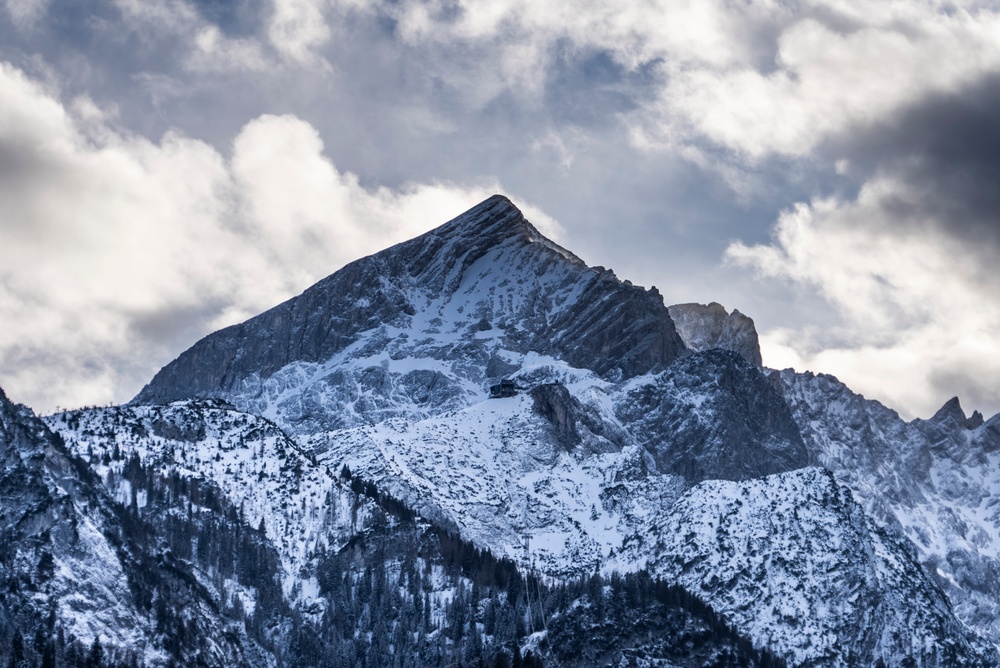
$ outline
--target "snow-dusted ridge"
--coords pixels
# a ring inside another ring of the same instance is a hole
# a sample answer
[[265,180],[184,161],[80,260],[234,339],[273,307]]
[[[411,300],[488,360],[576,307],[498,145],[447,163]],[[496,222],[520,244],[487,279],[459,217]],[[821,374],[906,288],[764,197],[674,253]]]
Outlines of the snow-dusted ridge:
[[662,523],[646,526],[629,541],[629,550],[654,555],[650,565],[654,572],[676,580],[703,595],[718,610],[755,638],[763,638],[796,665],[854,666],[875,664],[879,657],[893,666],[892,657],[912,656],[918,665],[954,665],[974,652],[969,647],[978,641],[952,614],[949,602],[936,585],[921,574],[915,551],[902,535],[880,528],[866,516],[848,489],[837,484],[828,470],[807,468],[744,482],[708,481],[699,484],[678,500]]
[[[752,320],[715,304],[666,307],[658,293],[621,281],[610,271],[591,267],[539,234],[506,198],[495,196],[434,231],[355,262],[267,313],[204,338],[161,371],[128,406],[53,416],[46,421],[79,453],[116,448],[213,483],[273,542],[282,560],[285,591],[300,606],[314,602],[316,556],[339,548],[356,518],[338,476],[344,466],[437,525],[553,579],[647,568],[696,592],[755,643],[803,665],[961,665],[1000,665],[995,651],[975,638],[970,628],[999,643],[994,575],[997,569],[998,418],[971,421],[953,407],[929,421],[908,424],[826,377],[762,370]],[[505,378],[522,388],[517,396],[490,400],[489,387]]]
[[46,418],[47,423],[60,433],[70,448],[95,459],[95,471],[105,480],[112,469],[118,482],[112,489],[120,503],[128,504],[132,489],[122,476],[124,463],[120,460],[104,463],[107,455],[116,450],[129,455],[136,454],[144,464],[163,472],[212,482],[240,510],[248,526],[261,526],[282,557],[285,570],[285,591],[290,592],[296,584],[307,592],[316,589],[309,576],[310,557],[320,550],[334,549],[352,535],[352,527],[363,521],[367,508],[351,508],[348,491],[337,473],[318,463],[268,419],[240,412],[217,402],[177,402],[163,406],[123,406],[62,413]]
[[[217,594],[186,563],[161,550],[157,540],[140,541],[133,526],[106,492],[92,470],[68,451],[64,443],[25,407],[12,405],[0,390],[0,461],[4,465],[0,479],[0,578],[4,591],[0,606],[0,620],[5,630],[43,620],[38,634],[29,639],[41,660],[67,660],[66,648],[77,643],[91,650],[96,639],[107,648],[105,657],[125,666],[132,661],[150,666],[173,665],[163,628],[180,626],[190,631],[189,641],[174,652],[174,658],[192,665],[272,664],[242,627],[219,615]],[[7,652],[11,640],[5,636],[1,652]]]
[[830,469],[841,483],[849,487],[869,515],[883,525],[900,529],[913,543],[926,570],[946,590],[958,617],[1000,645],[1000,442],[1000,414],[983,421],[982,416],[967,418],[958,401],[953,398],[931,419],[906,422],[890,409],[855,393],[830,375],[785,371],[769,373],[791,408],[814,462]]

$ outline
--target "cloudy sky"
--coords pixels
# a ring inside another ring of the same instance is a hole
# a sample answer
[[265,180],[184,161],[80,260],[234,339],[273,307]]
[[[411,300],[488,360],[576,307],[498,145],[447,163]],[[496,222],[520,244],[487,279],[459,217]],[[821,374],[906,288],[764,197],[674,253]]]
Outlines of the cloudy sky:
[[1000,410],[1000,12],[997,2],[913,0],[622,0],[616,3],[479,0],[0,0],[0,387],[38,410],[128,400],[163,365],[204,334],[269,308],[355,258],[435,227],[496,191],[506,193],[543,229],[586,260],[662,292],[668,303],[717,301],[756,319],[766,365],[828,372],[908,417],[927,416],[952,396],[989,415]]

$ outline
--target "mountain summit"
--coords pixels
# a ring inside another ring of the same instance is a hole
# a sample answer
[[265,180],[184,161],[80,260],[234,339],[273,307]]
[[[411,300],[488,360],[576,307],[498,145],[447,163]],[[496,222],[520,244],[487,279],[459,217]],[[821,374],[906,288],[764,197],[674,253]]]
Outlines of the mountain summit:
[[[685,305],[683,339],[659,293],[618,279],[611,270],[590,266],[539,233],[506,197],[494,196],[428,233],[352,263],[288,301],[252,319],[204,338],[157,374],[132,403],[137,406],[213,398],[272,420],[335,471],[346,464],[426,515],[501,554],[522,560],[522,542],[539,530],[553,538],[537,547],[534,557],[552,574],[581,573],[604,561],[620,539],[619,530],[633,530],[622,510],[651,492],[661,502],[706,479],[742,480],[799,469],[810,462],[787,406],[756,365],[760,359],[752,320],[718,306]],[[516,396],[501,402],[489,401],[490,387],[506,380]],[[582,496],[569,490],[590,479],[591,490]],[[600,490],[615,481],[615,496],[602,498]]]
[[[612,271],[589,267],[579,258],[541,235],[506,197],[495,195],[449,222],[421,236],[349,264],[292,299],[252,319],[207,336],[158,373],[132,402],[148,404],[203,397],[237,398],[254,392],[280,371],[294,364],[323,364],[351,347],[383,348],[408,337],[411,345],[432,337],[435,357],[461,349],[474,356],[495,354],[493,340],[512,353],[541,352],[613,380],[664,369],[686,349],[659,294],[618,280]],[[488,378],[466,373],[464,380],[484,388]],[[502,372],[505,367],[499,362],[491,370]]]

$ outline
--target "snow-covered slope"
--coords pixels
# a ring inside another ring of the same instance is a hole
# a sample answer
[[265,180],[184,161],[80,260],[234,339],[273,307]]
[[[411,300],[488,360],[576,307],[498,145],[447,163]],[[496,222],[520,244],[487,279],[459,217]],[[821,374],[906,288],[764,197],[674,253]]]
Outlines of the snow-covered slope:
[[334,471],[345,464],[436,521],[459,530],[462,535],[512,559],[532,561],[550,575],[584,574],[596,568],[620,545],[620,535],[631,531],[634,513],[658,512],[692,483],[708,478],[745,479],[806,466],[806,452],[786,406],[760,371],[730,351],[713,350],[686,356],[664,371],[612,384],[590,371],[573,368],[561,361],[536,355],[519,361],[515,382],[530,389],[512,398],[480,400],[466,407],[428,416],[396,417],[369,425],[300,436],[303,446]]
[[[114,450],[139,453],[145,461],[194,477],[216,481],[253,524],[261,523],[285,559],[286,588],[305,609],[315,605],[317,556],[335,552],[355,537],[359,511],[332,472],[346,463],[357,474],[370,476],[421,513],[499,553],[530,561],[552,577],[643,568],[698,593],[739,631],[798,665],[811,662],[834,666],[871,665],[879,658],[894,666],[909,656],[923,666],[947,657],[946,665],[976,665],[977,657],[990,656],[953,617],[949,603],[937,585],[923,574],[907,539],[874,523],[824,469],[809,468],[736,482],[709,480],[692,487],[682,476],[656,472],[656,458],[641,444],[619,445],[588,430],[601,415],[572,396],[569,383],[503,400],[486,401],[464,410],[412,422],[398,419],[342,432],[314,462],[269,422],[211,402],[176,403],[165,407],[122,407],[63,414],[49,419],[78,451],[104,444],[94,455],[98,461]],[[634,395],[656,390],[662,398],[675,383],[670,371],[628,383],[618,400],[638,404]],[[557,424],[538,407],[562,402],[576,430],[576,440],[559,440]],[[711,422],[709,388],[688,388],[685,400],[699,399],[700,416]],[[717,351],[707,355],[736,361],[742,368],[757,371],[734,355]]]
[[[251,662],[265,666],[257,645],[245,635],[242,625],[222,614],[212,591],[200,583],[188,564],[160,551],[156,535],[145,534],[145,541],[136,538],[144,530],[126,517],[85,462],[69,453],[62,441],[26,408],[12,405],[0,390],[0,456],[4,465],[0,482],[0,584],[5,592],[0,599],[0,621],[6,634],[12,629],[29,640],[39,662],[63,660],[79,647],[92,653],[95,642],[104,648],[104,656],[125,665],[131,659],[152,667],[180,662],[190,665],[221,666]],[[170,632],[181,627],[191,635],[183,645],[172,644],[177,638]]]
[[[156,406],[122,406],[61,413],[47,418],[47,423],[60,433],[71,450],[94,457],[96,473],[106,480],[110,470],[118,483],[110,486],[120,502],[128,505],[132,490],[124,476],[125,458],[135,454],[144,465],[165,475],[172,474],[211,482],[238,509],[247,525],[262,528],[283,559],[285,591],[290,593],[296,586],[306,605],[315,585],[309,575],[316,553],[337,548],[349,540],[371,511],[371,503],[359,506],[340,476],[301,451],[276,425],[261,417],[242,413],[218,401],[195,401]],[[123,453],[112,461],[107,460],[113,452]]]
[[[738,667],[764,655],[730,627],[722,627],[708,608],[687,594],[688,603],[643,592],[645,603],[624,610],[613,606],[614,615],[642,624],[617,628],[606,617],[598,638],[594,636],[593,611],[566,600],[565,584],[550,580],[560,589],[548,592],[534,580],[535,594],[518,597],[526,584],[510,582],[513,565],[484,557],[479,545],[458,544],[448,529],[419,519],[387,518],[372,497],[353,491],[368,486],[354,474],[334,475],[304,454],[268,420],[238,412],[218,401],[195,400],[162,406],[116,407],[67,412],[47,418],[74,449],[86,456],[122,505],[131,503],[148,517],[153,494],[132,484],[136,480],[157,476],[166,484],[157,496],[190,515],[209,514],[221,495],[237,503],[245,524],[258,525],[277,547],[284,563],[285,594],[303,614],[284,621],[281,651],[273,652],[283,666],[328,665],[317,658],[323,655],[355,665],[357,657],[366,657],[368,665],[447,666],[459,656],[474,664],[477,651],[490,657],[509,652],[504,643],[531,632],[531,623],[544,627],[540,615],[558,616],[551,641],[543,632],[526,638],[531,651],[557,656],[562,666],[594,666],[593,655],[552,644],[583,635],[610,661],[621,657],[668,656],[686,666],[703,665],[701,658],[712,657],[713,665]],[[489,404],[512,422],[510,457],[523,441],[515,429],[533,421],[544,438],[549,418],[539,417],[538,405],[553,407],[568,391],[559,384],[514,401]],[[231,574],[210,576],[251,616],[256,627],[263,604],[258,593]],[[442,423],[430,423],[400,437],[427,446],[430,438],[449,440]],[[184,550],[183,518],[159,515],[153,521],[182,536],[173,549]],[[483,633],[483,640],[458,645],[465,618]],[[566,448],[594,450],[593,436],[578,433]],[[464,461],[462,450],[451,441],[442,456]],[[320,648],[293,639],[320,635],[329,644]],[[609,600],[622,595],[623,580],[612,576]],[[574,490],[558,490],[563,498],[580,493],[580,476],[570,476]],[[666,496],[673,500],[684,490],[678,477]],[[476,490],[459,489],[450,498],[456,502]],[[464,436],[476,435],[474,420],[466,420]],[[562,469],[579,474],[580,466],[564,460]],[[540,545],[559,531],[535,534]],[[650,639],[645,628],[657,628],[659,636]],[[580,508],[579,517],[588,519],[593,511]],[[193,540],[202,552],[203,534]],[[553,505],[550,515],[566,510]]]
[[919,665],[977,665],[981,643],[953,617],[949,602],[941,590],[921,573],[913,547],[901,536],[875,525],[854,501],[849,490],[838,485],[826,469],[808,468],[744,482],[705,481],[684,495],[661,521],[645,525],[628,540],[625,553],[648,554],[652,572],[678,581],[698,593],[750,637],[762,639],[794,665],[871,666],[881,660],[888,666],[904,665],[907,657]]
[[933,418],[906,423],[892,410],[856,394],[832,376],[787,370],[770,374],[792,409],[813,462],[831,470],[840,482],[850,488],[868,513],[883,525],[900,527],[917,547],[920,560],[948,593],[960,618],[1000,645],[1000,414],[986,421],[977,413],[968,419],[955,398],[947,403]]

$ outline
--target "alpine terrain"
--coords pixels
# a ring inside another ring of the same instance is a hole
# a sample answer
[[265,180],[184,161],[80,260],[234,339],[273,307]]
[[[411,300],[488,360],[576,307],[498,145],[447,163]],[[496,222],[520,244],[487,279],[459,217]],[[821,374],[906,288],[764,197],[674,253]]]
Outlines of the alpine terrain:
[[429,233],[354,262],[265,314],[207,336],[162,369],[128,405],[74,410],[40,418],[0,396],[0,655],[7,665],[290,666],[1000,666],[1000,417],[967,416],[955,398],[930,419],[908,422],[829,376],[764,368],[752,319],[715,303],[666,306],[659,293],[592,266],[541,235],[507,198],[497,195]]

